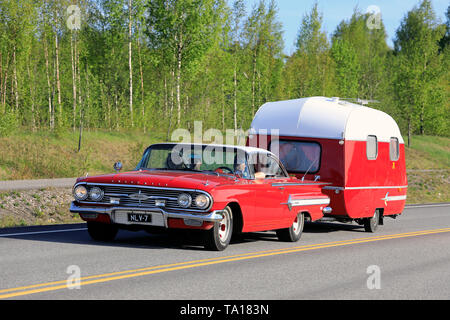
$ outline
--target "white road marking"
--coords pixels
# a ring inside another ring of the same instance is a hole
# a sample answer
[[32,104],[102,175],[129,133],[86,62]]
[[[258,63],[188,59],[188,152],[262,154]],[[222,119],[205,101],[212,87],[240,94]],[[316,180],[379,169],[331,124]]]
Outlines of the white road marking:
[[52,230],[46,231],[30,232],[18,233],[4,234],[0,234],[0,237],[15,236],[24,235],[43,234],[48,233],[67,232],[78,231],[87,230],[87,228],[80,228],[78,229],[68,229]]
[[419,208],[436,207],[443,207],[450,206],[450,204],[431,204],[427,205],[409,205],[405,206],[405,209],[414,208]]

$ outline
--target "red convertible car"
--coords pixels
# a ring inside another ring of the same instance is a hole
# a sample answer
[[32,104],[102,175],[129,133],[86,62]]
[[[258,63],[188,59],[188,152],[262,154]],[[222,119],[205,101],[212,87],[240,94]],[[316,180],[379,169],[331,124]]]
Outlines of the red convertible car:
[[119,229],[139,230],[170,229],[197,229],[204,234],[204,247],[214,250],[223,250],[229,245],[232,234],[237,233],[275,230],[279,240],[296,242],[301,236],[305,220],[314,221],[323,217],[323,213],[329,211],[330,198],[320,191],[328,183],[304,180],[290,177],[278,158],[269,151],[257,148],[222,145],[161,143],[152,145],[146,149],[142,159],[134,171],[119,173],[121,163],[115,164],[116,174],[86,177],[78,179],[73,189],[74,200],[71,205],[70,212],[79,213],[83,220],[87,221],[88,231],[93,239],[103,241],[113,240]]

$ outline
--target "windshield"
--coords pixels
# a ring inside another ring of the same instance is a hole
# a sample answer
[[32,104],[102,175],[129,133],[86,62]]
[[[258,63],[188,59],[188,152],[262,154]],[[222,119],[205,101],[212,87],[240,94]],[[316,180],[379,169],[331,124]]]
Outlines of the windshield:
[[244,178],[250,177],[247,161],[247,156],[244,150],[231,147],[204,145],[163,144],[151,145],[146,151],[136,170],[163,170],[186,171],[209,173],[219,174],[238,175]]

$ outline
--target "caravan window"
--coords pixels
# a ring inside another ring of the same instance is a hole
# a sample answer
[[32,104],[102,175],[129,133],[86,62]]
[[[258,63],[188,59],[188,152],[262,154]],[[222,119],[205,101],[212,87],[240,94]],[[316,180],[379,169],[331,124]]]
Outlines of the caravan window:
[[378,152],[378,148],[377,137],[373,135],[369,135],[367,138],[366,145],[366,150],[367,158],[370,160],[375,160],[377,157]]
[[390,145],[389,149],[390,153],[390,160],[393,161],[397,161],[399,158],[399,143],[398,138],[395,137],[391,137],[390,140]]
[[299,141],[279,140],[277,144],[273,140],[270,145],[270,149],[274,154],[278,155],[280,160],[288,172],[301,173],[314,173],[318,172],[320,167],[321,149],[320,145],[315,142]]

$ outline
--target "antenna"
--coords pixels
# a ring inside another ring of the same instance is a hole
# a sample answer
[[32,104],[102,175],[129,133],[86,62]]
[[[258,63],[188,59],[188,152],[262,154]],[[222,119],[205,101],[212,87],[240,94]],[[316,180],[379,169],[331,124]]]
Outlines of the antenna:
[[368,105],[368,103],[379,103],[381,102],[377,100],[373,100],[359,99],[358,97],[357,102],[363,105]]
[[367,99],[353,98],[342,98],[340,99],[346,101],[350,102],[354,102],[360,104],[364,106],[368,105],[370,103],[380,103],[380,101],[376,100]]
[[301,180],[303,182],[305,177],[314,164],[319,160],[320,156],[316,158],[311,164],[303,176]]

